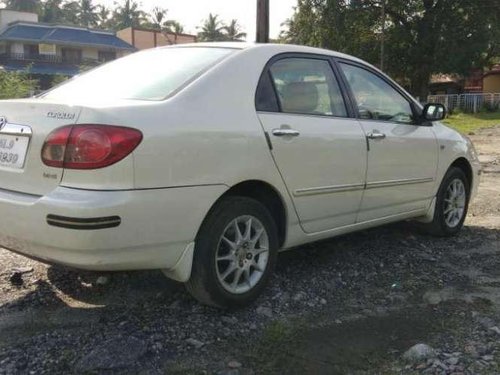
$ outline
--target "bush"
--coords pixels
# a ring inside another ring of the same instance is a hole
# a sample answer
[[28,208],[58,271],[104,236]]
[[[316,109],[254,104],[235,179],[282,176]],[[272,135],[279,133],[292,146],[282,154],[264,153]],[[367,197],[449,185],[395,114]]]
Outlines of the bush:
[[0,99],[24,98],[29,96],[33,94],[36,89],[38,85],[37,81],[30,78],[26,73],[16,72],[9,72],[0,70]]
[[68,80],[69,78],[69,77],[64,75],[58,74],[54,76],[51,83],[51,87],[54,87]]

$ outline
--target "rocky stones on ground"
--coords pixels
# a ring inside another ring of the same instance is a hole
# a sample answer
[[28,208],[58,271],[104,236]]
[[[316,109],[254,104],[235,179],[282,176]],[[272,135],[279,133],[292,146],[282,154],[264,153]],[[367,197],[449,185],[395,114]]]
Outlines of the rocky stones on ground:
[[202,341],[192,338],[188,338],[186,341],[187,344],[198,349],[204,346],[205,345]]
[[110,281],[108,276],[99,276],[96,280],[95,284],[99,286],[103,286],[108,284],[109,282]]
[[409,362],[414,363],[433,358],[436,354],[435,350],[427,344],[420,343],[415,345],[406,351],[403,355],[403,359]]
[[18,272],[13,272],[9,278],[9,280],[12,285],[19,286],[23,285],[23,282],[22,273]]
[[113,370],[132,366],[146,353],[147,347],[146,343],[142,340],[132,337],[116,337],[103,342],[81,358],[77,363],[75,369],[80,372],[91,372],[103,370]]
[[257,314],[270,318],[273,316],[273,312],[271,308],[270,307],[260,306],[256,309]]
[[242,367],[242,364],[239,362],[235,360],[228,362],[228,367],[232,369],[237,369]]

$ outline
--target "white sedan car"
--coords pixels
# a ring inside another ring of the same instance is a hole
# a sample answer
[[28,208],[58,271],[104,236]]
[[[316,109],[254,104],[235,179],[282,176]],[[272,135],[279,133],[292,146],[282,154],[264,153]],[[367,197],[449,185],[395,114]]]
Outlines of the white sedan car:
[[46,262],[93,270],[162,269],[168,277],[186,283],[187,288],[200,302],[223,307],[247,304],[256,298],[270,278],[279,251],[307,243],[399,220],[418,219],[437,235],[454,235],[462,227],[469,202],[478,187],[480,167],[474,148],[469,140],[439,122],[445,115],[441,105],[422,106],[403,89],[376,68],[356,58],[331,51],[298,46],[229,43],[182,45],[143,51],[105,65],[80,76],[34,99],[0,101],[0,246]]

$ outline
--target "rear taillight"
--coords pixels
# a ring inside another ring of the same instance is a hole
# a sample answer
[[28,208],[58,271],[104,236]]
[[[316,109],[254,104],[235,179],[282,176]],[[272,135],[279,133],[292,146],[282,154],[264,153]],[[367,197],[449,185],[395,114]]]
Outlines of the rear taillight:
[[59,128],[50,133],[44,143],[41,156],[44,164],[53,167],[72,169],[93,169],[102,168],[113,164],[121,160],[131,153],[142,140],[142,133],[135,129],[123,127],[106,125],[70,125]]

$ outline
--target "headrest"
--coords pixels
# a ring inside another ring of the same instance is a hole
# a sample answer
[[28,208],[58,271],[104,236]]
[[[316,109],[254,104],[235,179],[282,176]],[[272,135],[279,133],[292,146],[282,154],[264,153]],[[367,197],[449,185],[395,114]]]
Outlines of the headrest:
[[292,82],[284,86],[282,92],[282,109],[284,112],[301,113],[312,113],[317,109],[319,97],[317,88],[315,83],[311,82]]

